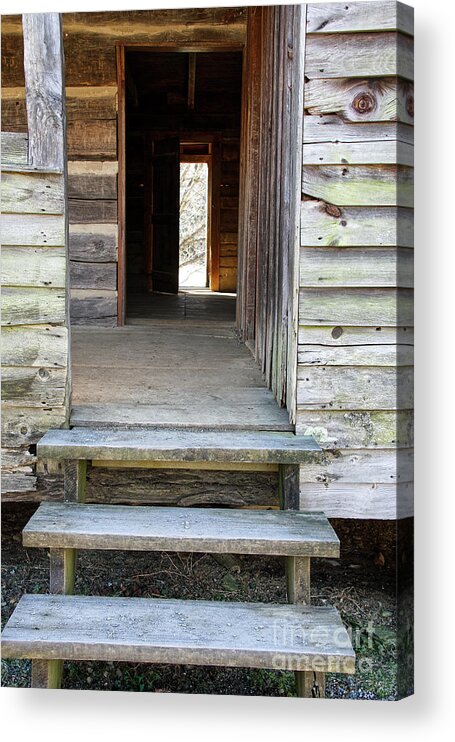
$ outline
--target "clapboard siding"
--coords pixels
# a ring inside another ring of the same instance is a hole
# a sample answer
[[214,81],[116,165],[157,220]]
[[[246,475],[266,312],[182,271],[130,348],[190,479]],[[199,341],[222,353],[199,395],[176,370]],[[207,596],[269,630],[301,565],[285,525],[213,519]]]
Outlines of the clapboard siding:
[[301,226],[297,432],[315,435],[325,452],[323,461],[301,468],[301,508],[324,511],[331,517],[394,519],[412,514],[412,476],[413,250],[413,121],[414,117],[412,39],[413,9],[391,2],[309,4],[307,12]]
[[302,202],[301,213],[301,246],[362,247],[374,246],[379,247],[391,246],[412,247],[414,238],[413,221],[413,213],[412,209],[396,207],[382,207],[372,206],[368,208],[354,207],[342,207],[319,200],[307,199]]
[[[24,133],[2,133],[2,164],[2,207],[2,447],[2,497],[28,500],[37,494],[36,456],[28,449],[50,428],[67,424],[69,411],[67,301],[66,179],[62,168],[63,154],[64,110],[60,24],[58,15],[52,14],[44,20],[42,15],[22,16],[30,44],[26,60],[28,123],[24,92],[6,97],[6,113],[2,120],[12,124],[11,128]],[[21,56],[11,73],[24,85],[24,63]],[[3,62],[9,50],[22,51],[22,36],[13,44],[6,43],[2,50]],[[11,77],[9,67],[2,81]],[[52,76],[52,92],[48,89]]]

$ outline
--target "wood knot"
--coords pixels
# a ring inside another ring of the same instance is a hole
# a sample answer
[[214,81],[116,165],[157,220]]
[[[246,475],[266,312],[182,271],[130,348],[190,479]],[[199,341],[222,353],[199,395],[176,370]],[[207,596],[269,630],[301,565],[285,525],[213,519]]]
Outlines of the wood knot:
[[338,326],[334,327],[331,333],[331,334],[334,339],[338,339],[343,334],[343,330],[342,327]]
[[414,96],[410,94],[410,95],[407,96],[406,101],[406,110],[408,114],[411,118],[414,118]]
[[357,94],[352,102],[352,107],[357,113],[362,114],[367,114],[372,112],[376,109],[377,105],[375,96],[369,92],[362,92]]
[[326,203],[325,206],[325,212],[329,215],[338,218],[341,216],[341,210],[335,205]]

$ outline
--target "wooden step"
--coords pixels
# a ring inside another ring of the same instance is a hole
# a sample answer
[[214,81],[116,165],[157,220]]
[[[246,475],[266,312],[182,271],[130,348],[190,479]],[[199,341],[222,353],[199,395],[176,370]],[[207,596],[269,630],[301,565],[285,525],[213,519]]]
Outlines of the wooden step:
[[296,511],[269,511],[210,508],[188,508],[106,505],[92,505],[48,502],[41,504],[23,531],[23,542],[26,547],[171,551],[276,555],[288,556],[339,557],[339,540],[323,513],[308,513]]
[[314,461],[314,457],[321,449],[311,436],[297,436],[292,433],[255,431],[201,431],[135,428],[131,429],[93,429],[81,428],[49,430],[38,443],[37,452],[39,457],[59,459],[77,459],[119,461],[195,461],[246,462],[292,464]]
[[354,655],[348,635],[336,610],[330,607],[188,601],[165,599],[123,598],[47,595],[26,595],[21,598],[2,635],[2,652],[4,658],[54,659],[141,662],[172,664],[213,665],[276,669],[309,670],[354,673]]

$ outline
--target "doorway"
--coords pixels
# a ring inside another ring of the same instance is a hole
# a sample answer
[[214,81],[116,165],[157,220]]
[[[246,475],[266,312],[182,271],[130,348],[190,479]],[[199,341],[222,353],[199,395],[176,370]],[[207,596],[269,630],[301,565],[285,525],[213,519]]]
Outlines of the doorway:
[[119,77],[119,110],[119,150],[121,150],[123,124],[124,153],[119,152],[119,200],[124,182],[124,228],[119,251],[119,315],[127,324],[131,318],[159,313],[161,304],[172,305],[168,297],[175,297],[174,306],[180,307],[182,296],[192,289],[203,292],[206,312],[212,307],[209,299],[220,293],[230,295],[231,315],[234,322],[237,279],[241,104],[242,100],[242,50],[238,47],[230,49],[198,50],[151,48],[122,48],[123,74]]

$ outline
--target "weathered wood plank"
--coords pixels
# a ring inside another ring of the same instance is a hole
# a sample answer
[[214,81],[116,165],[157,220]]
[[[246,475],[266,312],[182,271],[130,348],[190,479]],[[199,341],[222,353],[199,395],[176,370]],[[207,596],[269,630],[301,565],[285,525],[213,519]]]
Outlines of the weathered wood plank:
[[414,33],[414,17],[413,8],[393,0],[385,0],[381,2],[325,3],[307,4],[307,33],[325,33],[379,31],[398,30],[410,35]]
[[118,255],[118,228],[117,224],[105,224],[101,225],[81,224],[70,225],[69,236],[69,245],[70,259],[74,261],[85,262],[116,262]]
[[87,119],[75,119],[68,122],[67,129],[68,157],[74,160],[80,159],[85,160],[93,159],[108,160],[117,160],[117,128],[115,119]]
[[[414,119],[414,98],[413,83],[399,78],[389,78],[359,80],[354,78],[312,79],[305,83],[305,110],[314,117],[329,114],[336,114],[340,121],[365,123],[372,122],[401,122],[412,126]],[[324,123],[316,119],[313,126]]]
[[2,189],[1,198],[2,210],[7,213],[52,214],[64,214],[64,185],[63,176],[56,174],[28,173],[16,173],[3,171],[1,178]]
[[396,121],[374,122],[363,121],[356,123],[346,121],[333,114],[321,115],[304,115],[304,145],[328,143],[355,143],[375,142],[380,143],[401,142],[410,146],[414,144],[414,127]]
[[65,246],[65,221],[63,216],[57,216],[41,214],[7,214],[3,213],[1,224],[1,237],[3,245],[40,246]]
[[117,200],[76,199],[70,199],[68,203],[70,224],[95,224],[106,223],[111,224],[117,220]]
[[138,507],[57,503],[48,503],[40,506],[23,531],[23,544],[27,547],[164,551],[193,551],[213,553],[318,556],[339,556],[339,540],[325,517],[321,514],[308,515],[297,511],[262,511],[258,510],[187,508],[176,513],[176,508],[162,507]]
[[1,274],[2,286],[42,287],[65,288],[66,274],[66,257],[64,248],[54,247],[10,247],[2,248]]
[[96,325],[98,321],[104,318],[109,321],[109,326],[113,326],[117,324],[117,292],[106,292],[106,295],[99,295],[96,291],[75,289],[71,291],[71,321],[77,324],[84,324],[91,319]]
[[409,448],[413,446],[413,417],[412,412],[407,410],[395,411],[324,411],[307,410],[298,408],[296,432],[313,436],[324,449],[393,448]]
[[33,499],[36,494],[37,479],[31,467],[23,467],[13,471],[4,471],[2,467],[1,484],[1,494],[9,499],[20,500],[29,499]]
[[212,431],[156,430],[131,428],[127,430],[117,429],[112,430],[79,428],[49,431],[39,443],[39,455],[49,458],[79,459],[189,461],[193,460],[263,462],[290,464],[305,461],[310,453],[314,456],[320,449],[311,437],[303,437],[288,433]]
[[303,193],[318,199],[340,206],[394,206],[413,207],[413,169],[405,166],[381,165],[341,165],[321,166],[305,165],[303,169],[302,186]]
[[66,327],[53,327],[49,325],[33,327],[2,327],[2,363],[8,366],[56,367],[65,368],[68,364],[68,332]]
[[413,449],[384,450],[361,449],[357,450],[324,450],[322,460],[314,464],[310,462],[300,468],[300,483],[319,483],[323,484],[338,483],[380,483],[387,484],[399,482],[413,482],[413,474],[414,454]]
[[413,369],[408,367],[360,367],[306,366],[298,369],[297,403],[301,409],[335,409],[388,410],[413,408]]
[[343,327],[339,326],[319,327],[301,326],[299,332],[298,363],[303,366],[321,365],[344,366],[411,366],[413,362],[413,348],[414,334],[412,328],[400,327]]
[[[110,86],[66,87],[66,110],[68,126],[76,121],[115,120],[117,111],[117,86]],[[3,131],[27,132],[27,120],[24,87],[2,87],[1,95],[2,105],[1,118]],[[71,157],[73,142],[70,138],[69,145],[70,145],[68,153]]]
[[349,165],[364,164],[368,165],[375,164],[395,164],[413,167],[414,163],[414,147],[410,144],[394,141],[369,141],[351,143],[335,142],[312,144],[305,144],[303,148],[303,165]]
[[2,325],[8,326],[15,325],[42,324],[65,324],[65,292],[59,289],[39,288],[4,288],[2,292]]
[[66,387],[67,371],[61,368],[11,367],[2,366],[2,384],[1,395],[2,401],[10,405],[38,407],[53,407],[64,403]]
[[63,45],[61,19],[59,13],[35,13],[22,15],[22,26],[24,42],[24,66],[29,142],[29,162],[32,166],[55,168],[64,171],[64,161],[65,105],[63,71]]
[[364,287],[362,286],[413,288],[413,250],[406,248],[383,248],[369,247],[365,249],[345,247],[340,248],[324,247],[313,247],[300,250],[300,287],[331,286]]
[[1,131],[1,160],[2,164],[28,164],[28,134],[14,133],[6,131]]
[[315,325],[382,326],[413,326],[413,301],[412,290],[408,289],[328,289],[307,288],[300,293],[299,308],[299,325]]
[[104,262],[95,263],[70,261],[70,279],[71,287],[75,289],[99,289],[116,291],[117,287],[117,264]]
[[98,660],[254,667],[282,669],[331,671],[354,673],[355,659],[348,635],[336,610],[325,606],[303,606],[268,604],[133,598],[114,598],[87,596],[24,595],[3,631],[3,656],[19,658]]
[[68,164],[68,197],[72,199],[117,199],[117,181],[118,165],[117,161],[110,162],[70,161]]
[[329,518],[342,518],[392,520],[413,516],[413,483],[389,484],[374,484],[366,483],[358,484],[348,483],[312,484],[303,483],[301,489],[301,508],[312,512],[321,508]]
[[2,411],[2,442],[4,446],[10,447],[31,445],[36,443],[49,428],[58,427],[65,424],[66,420],[66,410],[62,407],[56,407],[52,409],[43,409],[28,407],[21,408],[4,405]]
[[413,213],[411,209],[391,207],[340,207],[317,200],[310,199],[302,201],[301,218],[301,246],[363,247],[374,246],[378,247],[387,246],[413,247],[414,241],[414,224]]
[[1,448],[1,460],[2,472],[7,471],[24,470],[32,473],[32,467],[36,462],[37,459],[35,455],[30,453],[29,449],[27,447],[23,448]]
[[413,42],[412,38],[401,33],[386,32],[384,33],[342,33],[334,35],[328,34],[320,34],[308,35],[306,41],[305,74],[311,79],[316,78],[365,77],[400,76],[408,80],[413,80]]

